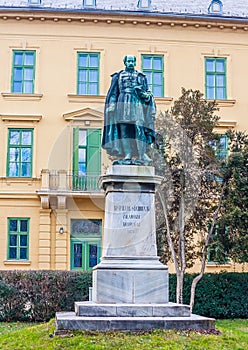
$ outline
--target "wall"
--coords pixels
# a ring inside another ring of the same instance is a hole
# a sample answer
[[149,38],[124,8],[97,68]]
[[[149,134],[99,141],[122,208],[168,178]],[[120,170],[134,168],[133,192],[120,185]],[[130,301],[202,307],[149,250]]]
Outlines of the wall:
[[[110,74],[123,68],[123,58],[125,54],[134,54],[137,58],[137,69],[141,66],[141,54],[155,54],[164,55],[165,66],[164,73],[164,87],[165,97],[156,99],[158,111],[170,108],[174,99],[180,96],[181,87],[204,90],[204,56],[227,57],[227,77],[228,101],[219,101],[222,129],[235,126],[239,130],[248,130],[246,85],[248,73],[247,61],[248,55],[248,42],[246,30],[240,29],[228,29],[200,27],[193,23],[187,24],[171,22],[164,24],[154,20],[149,24],[146,19],[124,17],[125,24],[121,16],[112,18],[91,14],[83,23],[75,15],[61,14],[41,14],[37,17],[19,13],[25,17],[20,20],[15,17],[0,21],[0,55],[1,59],[0,72],[0,102],[1,106],[0,127],[0,170],[0,222],[1,228],[0,269],[13,268],[35,268],[69,269],[69,257],[70,219],[80,216],[103,219],[103,195],[95,201],[92,197],[75,199],[72,195],[68,200],[61,219],[67,228],[64,237],[58,235],[59,222],[55,207],[50,203],[50,209],[40,209],[40,198],[36,191],[41,189],[40,173],[42,169],[61,169],[72,170],[72,128],[76,125],[85,125],[85,120],[93,115],[91,127],[102,127],[104,101],[110,82]],[[30,126],[35,128],[33,179],[17,180],[6,178],[7,128],[14,127]],[[5,263],[6,255],[6,217],[27,216],[31,219],[30,261],[28,265],[10,265]],[[29,96],[10,94],[12,55],[12,49],[33,50],[37,51],[35,94]],[[77,96],[76,91],[77,51],[100,52],[100,96]],[[106,169],[107,157],[103,151],[102,162],[102,169]],[[85,109],[89,109],[85,116]]]

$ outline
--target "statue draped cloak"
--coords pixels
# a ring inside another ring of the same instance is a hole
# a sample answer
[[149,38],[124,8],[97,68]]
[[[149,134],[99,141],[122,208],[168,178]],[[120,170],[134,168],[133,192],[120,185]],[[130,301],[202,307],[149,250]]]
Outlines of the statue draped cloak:
[[[104,127],[102,141],[102,146],[110,155],[120,157],[124,156],[123,148],[120,129],[120,124],[122,123],[135,124],[137,128],[143,128],[143,133],[145,139],[140,140],[148,144],[152,144],[155,140],[154,121],[156,111],[156,107],[152,93],[148,89],[147,80],[145,74],[135,70],[138,82],[139,80],[138,90],[132,91],[132,95],[136,94],[135,98],[139,105],[140,110],[138,114],[142,113],[142,117],[133,116],[133,120],[123,120],[122,112],[124,108],[125,101],[120,101],[122,92],[120,90],[119,77],[124,71],[122,70],[113,74],[111,84],[105,100],[104,117]],[[147,102],[138,94],[144,92],[150,95],[149,101]],[[108,105],[115,103],[115,108],[112,112],[107,111]]]

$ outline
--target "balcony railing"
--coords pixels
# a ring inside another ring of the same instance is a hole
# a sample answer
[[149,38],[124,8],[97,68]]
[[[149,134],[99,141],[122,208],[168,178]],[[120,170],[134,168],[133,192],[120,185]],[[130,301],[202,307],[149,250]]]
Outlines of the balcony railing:
[[68,179],[71,186],[71,189],[75,191],[99,191],[98,181],[99,177],[99,173],[98,175],[81,175],[75,172],[71,174],[68,174]]
[[90,174],[83,175],[78,172],[70,172],[65,170],[61,170],[55,171],[53,170],[43,169],[41,173],[42,177],[42,190],[51,191],[71,191],[94,192],[99,192],[100,189],[98,185],[99,174]]

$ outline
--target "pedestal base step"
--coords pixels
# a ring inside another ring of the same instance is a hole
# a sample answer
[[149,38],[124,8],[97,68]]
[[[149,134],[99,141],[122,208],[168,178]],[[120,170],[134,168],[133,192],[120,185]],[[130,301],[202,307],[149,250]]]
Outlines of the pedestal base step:
[[159,304],[155,303],[151,304],[128,304],[122,303],[110,304],[106,304],[90,302],[75,302],[75,310],[76,316],[85,316],[89,317],[93,316],[98,317],[190,317],[191,314],[189,305],[178,304],[174,303]]
[[104,331],[114,330],[119,331],[147,331],[155,329],[215,329],[215,320],[192,314],[190,317],[94,317],[78,316],[73,312],[60,312],[56,314],[56,329],[55,333],[60,334],[61,331],[65,330]]

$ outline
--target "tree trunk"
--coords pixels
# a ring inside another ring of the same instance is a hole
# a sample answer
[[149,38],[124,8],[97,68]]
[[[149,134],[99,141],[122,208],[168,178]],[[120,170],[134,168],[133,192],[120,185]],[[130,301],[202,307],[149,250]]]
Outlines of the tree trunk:
[[185,249],[185,238],[184,234],[185,228],[185,211],[184,182],[184,173],[181,173],[181,184],[182,188],[181,191],[181,195],[177,220],[177,227],[179,236],[178,241],[178,255],[177,257],[178,261],[177,282],[176,295],[176,299],[177,303],[182,304],[183,302],[183,288],[184,276],[186,268]]
[[183,279],[181,276],[181,271],[178,263],[176,254],[171,236],[170,231],[170,229],[168,217],[166,204],[165,204],[162,193],[160,189],[158,189],[157,193],[158,193],[163,210],[164,215],[166,224],[166,232],[167,240],[172,256],[173,262],[175,267],[177,278],[176,297],[176,299],[177,303],[181,303],[182,299],[183,289]]
[[192,313],[194,305],[195,297],[195,292],[197,284],[202,278],[204,274],[206,264],[207,256],[207,250],[209,245],[209,241],[212,236],[218,215],[221,207],[223,196],[224,190],[224,186],[223,186],[221,194],[219,201],[218,206],[215,211],[213,217],[211,224],[211,226],[205,240],[205,243],[203,248],[202,257],[201,270],[199,274],[193,279],[191,287],[190,304],[190,309]]
[[179,284],[177,299],[179,300],[178,303],[182,304],[183,302],[183,284],[184,276],[186,268],[185,247],[185,235],[184,237],[185,231],[185,203],[184,190],[184,186],[183,186],[180,204],[179,215],[179,243],[180,241],[179,257],[181,264],[180,274],[179,281],[180,286]]
[[183,283],[184,273],[182,271],[178,271],[177,276],[177,284],[176,293],[177,291],[176,296],[176,301],[178,304],[182,304],[183,302]]
[[168,218],[166,205],[164,202],[161,190],[159,188],[157,192],[158,193],[163,210],[166,224],[166,231],[167,241],[172,254],[173,263],[174,263],[176,271],[179,271],[179,267],[178,264],[174,247],[170,232],[170,230]]

